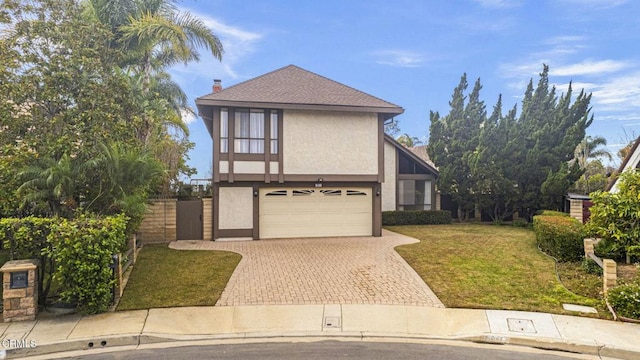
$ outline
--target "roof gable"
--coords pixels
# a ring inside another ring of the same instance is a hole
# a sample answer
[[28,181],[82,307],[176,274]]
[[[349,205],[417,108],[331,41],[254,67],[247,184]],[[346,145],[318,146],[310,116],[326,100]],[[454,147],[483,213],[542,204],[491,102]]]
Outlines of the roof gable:
[[[421,165],[436,176],[439,176],[439,172],[433,163],[425,161],[426,160],[398,142],[392,137],[387,134],[383,137],[398,150],[414,161]],[[424,150],[425,156],[426,154],[426,147]]]
[[620,166],[615,177],[609,183],[605,190],[611,192],[617,192],[617,185],[618,175],[624,171],[630,169],[634,169],[639,167],[640,163],[640,137],[638,137],[627,155]]
[[289,105],[307,106],[312,105],[323,107],[348,108],[353,111],[360,108],[364,111],[370,111],[393,114],[399,114],[404,111],[401,107],[322,76],[293,65],[285,67],[232,86],[215,93],[209,94],[196,99],[197,105],[238,106],[244,103],[248,106],[255,104],[269,105],[285,108]]

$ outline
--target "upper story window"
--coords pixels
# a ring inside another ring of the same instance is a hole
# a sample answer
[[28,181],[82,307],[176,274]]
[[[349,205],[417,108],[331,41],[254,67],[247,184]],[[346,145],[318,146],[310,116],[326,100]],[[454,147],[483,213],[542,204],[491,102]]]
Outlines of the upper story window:
[[259,154],[264,153],[265,126],[264,115],[264,111],[260,110],[235,110],[234,149],[235,153],[240,153]]
[[271,114],[271,119],[270,124],[271,122],[270,131],[270,153],[273,154],[278,154],[278,112],[272,109]]
[[251,109],[238,109],[220,108],[220,153],[229,153],[230,141],[233,141],[233,149],[234,153],[243,154],[264,154],[265,150],[274,155],[278,154],[279,150],[279,111],[275,110]]
[[228,136],[229,131],[228,126],[228,111],[225,107],[221,109],[220,125],[220,153],[228,153],[228,140],[229,134]]

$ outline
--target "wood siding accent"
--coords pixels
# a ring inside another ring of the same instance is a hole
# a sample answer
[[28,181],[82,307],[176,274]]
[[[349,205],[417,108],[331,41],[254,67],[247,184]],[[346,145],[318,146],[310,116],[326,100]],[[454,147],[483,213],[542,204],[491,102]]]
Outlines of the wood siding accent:
[[213,240],[213,203],[212,198],[202,198],[203,206],[203,240]]

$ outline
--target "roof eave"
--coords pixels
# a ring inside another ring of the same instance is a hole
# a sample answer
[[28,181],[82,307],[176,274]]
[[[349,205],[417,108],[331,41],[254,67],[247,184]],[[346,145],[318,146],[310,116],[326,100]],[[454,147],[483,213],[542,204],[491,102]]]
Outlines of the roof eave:
[[281,109],[304,110],[336,111],[357,112],[365,112],[387,114],[387,119],[403,113],[404,109],[400,107],[388,107],[366,106],[340,105],[318,104],[277,103],[246,101],[239,101],[217,100],[202,98],[197,98],[195,102],[199,110],[206,106],[225,107],[262,108]]

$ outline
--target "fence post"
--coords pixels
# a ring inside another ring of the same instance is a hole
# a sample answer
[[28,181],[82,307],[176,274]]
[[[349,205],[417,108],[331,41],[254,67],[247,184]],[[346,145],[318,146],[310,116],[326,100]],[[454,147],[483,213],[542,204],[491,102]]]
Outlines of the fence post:
[[603,290],[605,295],[609,289],[616,286],[617,280],[617,270],[616,261],[609,259],[603,259]]
[[585,238],[583,241],[584,245],[584,249],[585,257],[588,257],[590,253],[594,253],[594,247],[595,242],[593,238]]

